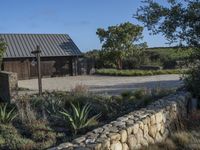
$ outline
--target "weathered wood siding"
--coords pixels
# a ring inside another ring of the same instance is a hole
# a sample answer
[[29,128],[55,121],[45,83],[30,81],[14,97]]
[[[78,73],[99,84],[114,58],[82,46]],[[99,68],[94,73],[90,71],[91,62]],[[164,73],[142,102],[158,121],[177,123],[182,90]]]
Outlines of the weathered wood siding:
[[[72,67],[70,66],[71,64],[72,59],[69,57],[50,57],[48,58],[41,58],[41,72],[43,77],[63,76],[70,75],[72,74]],[[33,66],[32,67],[31,63],[33,59],[25,58],[21,58],[19,59],[4,59],[3,62],[3,69],[4,71],[13,72],[17,73],[19,79],[27,79],[36,78],[37,76],[37,65]]]

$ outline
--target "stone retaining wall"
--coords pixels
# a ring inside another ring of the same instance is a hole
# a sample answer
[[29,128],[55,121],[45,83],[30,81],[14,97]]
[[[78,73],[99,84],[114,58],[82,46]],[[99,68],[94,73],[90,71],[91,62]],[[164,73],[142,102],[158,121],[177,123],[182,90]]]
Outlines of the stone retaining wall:
[[14,98],[17,94],[18,84],[18,80],[17,75],[18,74],[9,72],[1,71],[0,72],[0,98],[4,101],[10,102],[12,98]]
[[182,126],[181,120],[187,116],[187,104],[190,97],[189,93],[180,92],[178,93],[164,98],[157,101],[150,105],[145,108],[138,111],[134,111],[117,119],[117,120],[96,129],[72,141],[72,143],[64,143],[56,147],[49,149],[52,150],[96,150],[133,150],[141,148],[143,146],[148,146],[148,144],[152,144],[163,140],[171,133],[176,130],[180,129]]

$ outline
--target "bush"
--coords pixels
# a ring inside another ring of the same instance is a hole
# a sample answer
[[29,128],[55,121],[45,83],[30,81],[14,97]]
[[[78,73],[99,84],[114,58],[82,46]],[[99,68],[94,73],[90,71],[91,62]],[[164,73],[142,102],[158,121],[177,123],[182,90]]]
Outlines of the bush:
[[31,138],[36,144],[37,149],[44,149],[48,148],[52,146],[56,143],[56,133],[54,132],[53,131],[50,127],[48,127],[46,122],[41,120],[38,120],[32,123],[33,124],[28,124],[26,125],[27,131],[28,132],[29,132]]
[[[198,66],[195,68],[194,68],[191,70],[190,71],[188,75],[185,75],[184,82],[187,89],[189,91],[193,94],[193,96],[198,98],[199,100],[200,98],[200,65]],[[200,102],[198,101],[199,109],[200,107]]]
[[183,132],[180,132],[176,133],[171,137],[176,144],[180,146],[178,147],[186,148],[190,142],[191,138],[191,135],[189,133],[185,132],[181,131]]
[[71,93],[74,94],[87,94],[88,92],[88,87],[85,85],[81,84],[77,84],[74,88],[71,89]]
[[77,132],[84,128],[95,125],[99,122],[97,121],[100,115],[100,114],[93,116],[90,118],[89,119],[89,114],[91,109],[89,104],[87,104],[82,107],[78,104],[76,107],[74,104],[71,104],[72,109],[71,113],[65,110],[66,111],[60,111],[60,112],[67,121],[69,121],[72,128],[75,134],[77,134]]
[[3,105],[0,105],[0,123],[5,124],[11,123],[17,116],[17,113],[15,112],[15,108],[8,109],[10,108],[6,107],[9,105],[7,104]]
[[182,73],[187,71],[183,70],[178,70],[180,69],[174,70],[124,70],[108,69],[98,69],[96,72],[96,74],[103,75],[118,76],[148,76],[155,75],[170,74],[182,74]]
[[29,139],[23,138],[21,136],[15,128],[11,125],[0,125],[0,149],[13,150],[30,150],[34,149],[35,143]]

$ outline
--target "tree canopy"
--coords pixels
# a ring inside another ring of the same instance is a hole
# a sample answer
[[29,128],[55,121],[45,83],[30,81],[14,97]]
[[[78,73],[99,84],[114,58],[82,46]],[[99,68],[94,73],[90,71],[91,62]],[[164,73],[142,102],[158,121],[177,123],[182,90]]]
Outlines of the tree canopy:
[[169,3],[167,5],[163,5],[159,2],[155,0],[144,0],[144,5],[139,8],[134,16],[135,18],[144,23],[144,26],[151,30],[153,34],[161,33],[171,42],[179,43],[181,45],[187,45],[196,47],[200,47],[200,1],[198,0],[165,0]]
[[117,68],[120,69],[122,69],[122,61],[125,56],[126,58],[126,55],[128,51],[133,49],[134,47],[133,43],[137,41],[142,38],[143,27],[136,25],[133,24],[129,22],[127,22],[119,25],[113,26],[108,27],[107,31],[106,29],[99,28],[96,33],[99,37],[100,41],[103,45],[102,46],[102,50],[106,52],[110,58],[110,59],[115,60]]

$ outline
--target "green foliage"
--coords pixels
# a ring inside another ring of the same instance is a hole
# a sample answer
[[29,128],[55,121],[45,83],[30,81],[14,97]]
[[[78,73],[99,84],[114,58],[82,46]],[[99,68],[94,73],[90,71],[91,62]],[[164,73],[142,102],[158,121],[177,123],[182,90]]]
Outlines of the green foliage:
[[64,117],[67,121],[69,121],[71,126],[74,131],[75,135],[80,129],[82,129],[86,127],[96,125],[98,121],[97,121],[100,115],[100,114],[94,116],[90,118],[89,119],[89,114],[91,109],[89,104],[87,104],[82,107],[80,107],[79,103],[76,107],[75,105],[71,103],[72,111],[71,113],[65,110],[66,111],[60,111],[60,112]]
[[[184,82],[187,89],[189,91],[194,95],[192,96],[198,97],[196,98],[200,99],[200,66],[199,64],[198,66],[193,68],[194,69],[191,69],[188,75],[185,75]],[[199,108],[200,106],[200,100],[198,102]]]
[[0,123],[5,124],[11,123],[17,116],[17,113],[15,112],[15,108],[9,109],[7,106],[9,105],[7,104],[3,105],[0,105]]
[[150,48],[145,51],[146,55],[148,56],[149,62],[147,62],[147,65],[156,65],[161,66],[165,69],[170,69],[183,67],[181,68],[187,68],[189,64],[189,62],[187,62],[192,55],[194,51],[194,49],[190,48],[180,48],[176,47],[168,48],[160,47],[162,48]]
[[97,71],[96,69],[96,74],[104,75],[119,76],[146,76],[155,75],[170,74],[180,74],[184,72],[184,70],[175,69],[171,70],[124,70],[108,69],[98,69]]
[[129,22],[127,22],[119,25],[107,27],[109,28],[107,30],[100,28],[98,29],[96,33],[99,37],[101,43],[103,43],[102,48],[104,55],[108,56],[111,60],[109,61],[113,61],[117,67],[118,69],[122,69],[122,62],[125,57],[129,55],[129,51],[133,51],[139,48],[143,47],[145,46],[141,44],[136,46],[137,45],[133,45],[133,42],[135,42],[142,38],[142,34],[143,28],[137,25],[135,25]]
[[13,150],[31,150],[35,148],[34,146],[35,143],[29,139],[23,138],[21,136],[15,128],[11,125],[4,125],[0,124],[0,141],[1,139],[0,145],[0,149]]
[[200,6],[200,2],[197,0],[182,0],[184,1],[172,0],[168,1],[168,5],[164,5],[160,2],[155,1],[151,0],[145,0],[143,6],[140,7],[137,11],[135,18],[144,23],[145,26],[155,34],[160,33],[160,32],[171,42],[177,42],[191,46],[198,47],[200,46],[200,40],[199,42],[200,37],[199,22],[200,13],[199,12]]
[[31,137],[31,138],[36,144],[37,149],[45,149],[53,146],[56,142],[56,138],[57,136],[55,132],[53,132],[53,131],[47,124],[47,123],[41,120],[38,120],[36,121],[31,124],[27,124],[26,127]]
[[151,0],[145,0],[144,2],[145,4],[137,10],[137,14],[135,16],[139,21],[143,22],[145,26],[155,34],[161,33],[172,43],[180,43],[180,46],[185,45],[194,49],[194,51],[191,56],[193,64],[193,68],[188,76],[186,76],[185,82],[186,88],[199,98],[200,86],[199,87],[200,75],[199,71],[200,65],[199,61],[200,59],[200,32],[199,28],[200,24],[199,20],[200,16],[199,10],[200,10],[200,0],[183,0],[185,1],[172,0],[168,1],[168,5],[164,5],[158,2]]

